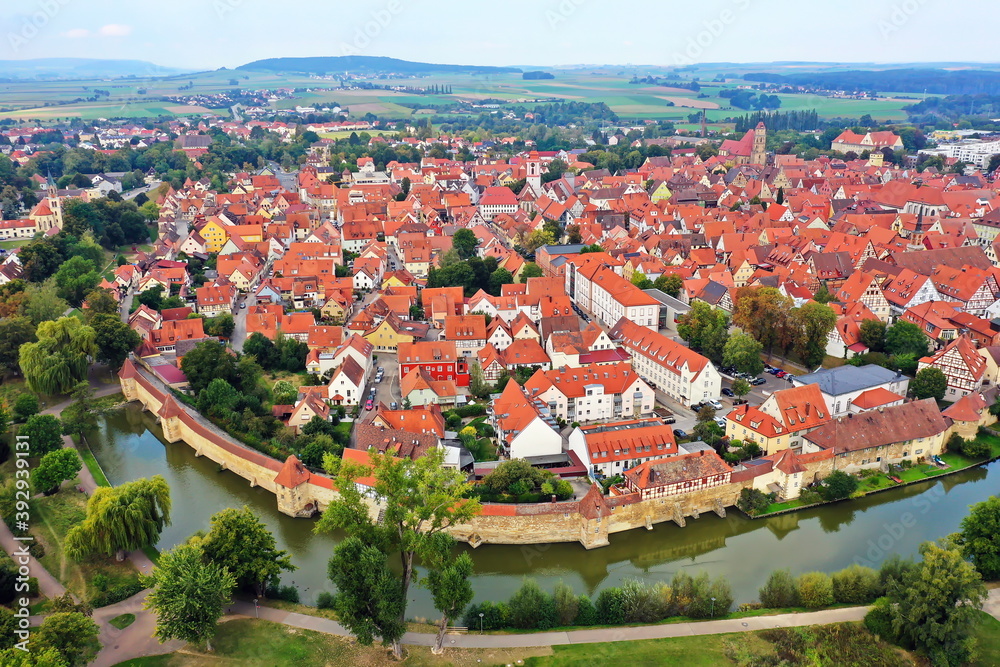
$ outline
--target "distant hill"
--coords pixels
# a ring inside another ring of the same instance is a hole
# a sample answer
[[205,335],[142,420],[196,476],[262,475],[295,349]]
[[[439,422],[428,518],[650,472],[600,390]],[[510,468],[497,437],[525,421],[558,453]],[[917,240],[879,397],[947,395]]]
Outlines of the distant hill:
[[436,64],[408,61],[394,58],[375,56],[335,56],[333,57],[296,57],[263,59],[242,65],[236,69],[289,73],[310,74],[331,74],[347,72],[356,73],[362,72],[380,74],[390,73],[411,74],[452,73],[478,74],[499,73],[520,73],[521,69],[514,67]]
[[943,95],[978,94],[1000,94],[1000,72],[983,69],[945,70],[941,69],[900,68],[888,70],[853,70],[834,72],[821,72],[782,74],[763,72],[754,72],[743,74],[743,80],[816,87],[830,90],[841,90],[863,92],[874,90],[880,92],[886,91]]
[[0,60],[0,79],[11,80],[91,79],[96,78],[147,77],[169,76],[191,71],[177,68],[163,67],[147,61],[79,58],[43,58],[22,60]]

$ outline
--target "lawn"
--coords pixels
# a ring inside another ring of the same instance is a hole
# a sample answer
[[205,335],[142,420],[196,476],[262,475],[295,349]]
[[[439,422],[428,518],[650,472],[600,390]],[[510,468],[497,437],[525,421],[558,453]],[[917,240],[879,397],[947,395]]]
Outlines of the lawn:
[[131,613],[126,613],[110,619],[109,623],[117,629],[122,630],[128,627],[136,620],[136,616]]
[[103,573],[109,588],[134,580],[138,575],[129,561],[117,562],[112,559],[92,558],[79,563],[67,557],[63,550],[63,541],[69,529],[82,521],[86,514],[85,509],[87,496],[71,485],[66,485],[60,492],[51,496],[36,498],[32,505],[33,532],[44,546],[45,554],[40,560],[41,564],[71,592],[83,599],[91,599],[100,592],[93,584],[95,575]]
[[982,621],[975,633],[977,640],[977,659],[971,664],[983,667],[1000,665],[1000,621],[985,612],[979,612]]
[[73,438],[76,445],[77,451],[85,465],[91,474],[95,481],[100,486],[112,486],[106,477],[99,463],[94,456],[88,444],[79,442],[76,435]]
[[[120,667],[206,667],[222,664],[229,664],[250,667],[326,667],[330,665],[376,665],[393,664],[383,647],[376,645],[372,647],[359,646],[351,639],[332,636],[308,630],[290,628],[271,622],[248,619],[223,622],[213,643],[214,653],[206,654],[189,645],[180,653],[136,659],[120,663]],[[407,658],[400,664],[411,667],[432,667],[513,664],[531,657],[550,654],[550,648],[492,649],[470,650],[448,649],[442,657],[433,656],[428,647],[407,646]]]

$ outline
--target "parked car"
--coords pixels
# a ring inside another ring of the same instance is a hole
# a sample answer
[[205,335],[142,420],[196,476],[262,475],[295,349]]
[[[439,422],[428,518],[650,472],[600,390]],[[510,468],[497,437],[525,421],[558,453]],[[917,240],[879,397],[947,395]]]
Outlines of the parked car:
[[398,406],[396,402],[392,401],[394,402],[391,402],[390,407],[391,410],[396,410]]
[[728,388],[722,388],[721,393],[725,396],[730,397],[734,397],[735,395],[732,389]]
[[780,370],[778,370],[774,375],[778,378],[782,378],[786,376],[787,375],[786,371]]
[[373,401],[372,399],[368,399],[365,406],[365,410],[369,411],[373,409],[374,405]]
[[244,309],[246,308],[246,304],[245,301],[240,303],[240,309]]
[[662,419],[665,424],[672,424],[676,422],[676,418],[673,416],[669,416]]
[[726,427],[726,421],[725,419],[720,417],[721,418],[715,418],[715,422],[720,428],[725,429]]
[[723,406],[721,402],[715,399],[714,399],[707,401],[707,404],[711,406],[713,408],[717,410],[722,410]]
[[687,433],[681,429],[674,429],[673,432],[674,436],[679,439],[688,437]]
[[763,378],[756,378],[752,380],[751,380],[749,384],[753,386],[757,386],[765,384],[766,380]]
[[701,408],[705,406],[703,402],[699,402],[691,405],[691,410],[695,412],[699,412]]

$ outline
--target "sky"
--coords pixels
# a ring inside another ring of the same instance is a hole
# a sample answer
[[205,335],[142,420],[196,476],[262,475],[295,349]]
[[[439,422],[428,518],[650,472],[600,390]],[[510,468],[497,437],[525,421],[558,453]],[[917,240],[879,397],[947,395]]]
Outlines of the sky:
[[237,66],[261,58],[305,56],[370,55],[449,64],[558,66],[580,64],[682,65],[703,62],[821,61],[826,62],[919,62],[938,61],[997,62],[995,27],[1000,19],[1000,4],[993,0],[840,0],[831,3],[814,0],[634,0],[618,3],[596,0],[506,0],[502,2],[435,0],[378,0],[275,3],[271,0],[173,0],[155,3],[148,0],[3,0],[0,10],[0,60],[57,57],[74,57],[146,60],[162,66],[200,70]]

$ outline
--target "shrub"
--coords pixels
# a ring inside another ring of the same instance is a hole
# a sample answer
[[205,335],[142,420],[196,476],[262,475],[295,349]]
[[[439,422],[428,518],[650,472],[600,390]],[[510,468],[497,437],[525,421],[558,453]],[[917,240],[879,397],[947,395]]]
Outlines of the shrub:
[[748,603],[742,603],[738,606],[737,610],[740,612],[748,612],[763,609],[764,605],[759,602],[750,602]]
[[112,605],[127,599],[145,589],[143,585],[139,580],[130,582],[111,587],[94,597],[90,602],[92,607],[97,608]]
[[760,602],[764,607],[776,609],[799,606],[798,589],[795,579],[787,569],[772,571],[767,582],[759,591]]
[[[481,626],[483,630],[496,630],[508,628],[510,611],[505,603],[494,603],[488,600],[482,603],[469,606],[463,618],[463,625],[471,629],[477,629]],[[484,614],[481,620],[479,613]]]
[[555,608],[556,624],[559,626],[567,626],[572,625],[578,614],[579,610],[579,600],[570,586],[561,581],[555,586],[553,597]]
[[25,422],[30,417],[39,412],[39,401],[36,395],[25,391],[17,396],[13,404],[13,413],[14,419],[18,422]]
[[693,618],[706,618],[723,616],[729,613],[734,600],[730,585],[725,577],[720,576],[711,581],[707,573],[702,573],[693,579],[693,598],[686,611],[686,615]]
[[903,583],[907,574],[919,567],[912,559],[904,559],[896,553],[884,561],[878,572],[878,581],[877,590],[875,594],[883,596]]
[[671,590],[670,595],[671,607],[670,611],[671,615],[685,615],[687,611],[688,606],[694,598],[694,589],[693,580],[690,575],[683,571],[677,571],[672,579],[670,586]]
[[617,587],[613,587],[602,590],[598,596],[595,606],[599,623],[607,625],[621,625],[624,621],[624,598],[622,589]]
[[895,643],[899,637],[893,630],[892,616],[889,599],[884,597],[880,597],[875,602],[872,608],[864,617],[864,626],[872,633],[887,641]]
[[30,555],[36,559],[41,559],[45,554],[45,549],[44,545],[40,542],[32,542],[28,549]]
[[508,603],[510,613],[509,622],[511,626],[521,629],[546,629],[554,626],[554,604],[550,596],[543,592],[535,580],[531,579],[525,579],[520,588],[513,594]]
[[834,602],[832,580],[828,574],[820,572],[811,572],[801,575],[798,579],[798,595],[802,605],[809,608],[819,608],[828,606]]
[[655,588],[648,586],[642,582],[634,579],[628,579],[621,588],[622,594],[622,608],[625,623],[650,623],[657,622],[665,618],[668,611],[662,599]]
[[764,493],[758,489],[748,488],[742,489],[736,506],[742,511],[749,515],[754,516],[766,510],[769,505],[773,502],[774,496]]
[[851,496],[857,489],[859,482],[857,478],[842,471],[836,470],[823,480],[823,482],[819,489],[819,493],[822,498],[827,501],[839,500]]
[[988,457],[991,453],[991,446],[986,442],[978,440],[964,440],[961,449],[961,453],[965,456],[972,459],[983,459]]
[[598,617],[596,609],[589,596],[581,595],[578,599],[578,609],[577,614],[572,623],[578,626],[589,626],[598,624]]
[[319,593],[317,597],[317,603],[316,605],[318,609],[333,609],[335,597],[332,593],[324,591]]
[[879,584],[879,575],[874,569],[855,564],[832,575],[832,583],[833,595],[836,602],[847,604],[866,604],[872,601],[877,595]]
[[300,603],[299,591],[296,587],[291,585],[281,586],[277,586],[271,585],[266,588],[265,597],[275,600],[279,600],[294,603]]
[[92,585],[100,591],[106,591],[109,583],[109,580],[106,574],[102,572],[97,572],[92,578]]

